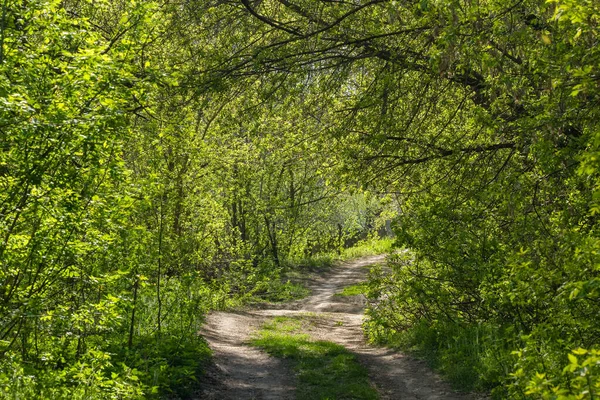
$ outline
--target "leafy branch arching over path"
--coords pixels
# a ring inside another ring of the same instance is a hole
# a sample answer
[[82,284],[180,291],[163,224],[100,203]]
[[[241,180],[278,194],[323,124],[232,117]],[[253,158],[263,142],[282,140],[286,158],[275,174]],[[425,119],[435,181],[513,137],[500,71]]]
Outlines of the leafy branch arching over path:
[[335,296],[342,288],[365,280],[368,266],[383,261],[383,256],[371,256],[345,263],[335,268],[325,276],[314,280],[309,286],[313,294],[304,300],[283,305],[277,309],[256,309],[233,312],[217,312],[209,315],[202,332],[214,353],[216,368],[214,376],[219,383],[206,388],[201,397],[212,399],[294,399],[294,375],[286,363],[248,345],[251,336],[265,321],[276,316],[296,316],[309,314],[322,317],[310,333],[313,338],[340,344],[356,354],[360,363],[367,367],[371,381],[379,392],[382,399],[400,399],[407,400],[428,399],[463,400],[474,399],[472,395],[460,394],[453,391],[432,372],[424,363],[392,350],[370,346],[365,342],[361,328],[364,304],[360,299]]

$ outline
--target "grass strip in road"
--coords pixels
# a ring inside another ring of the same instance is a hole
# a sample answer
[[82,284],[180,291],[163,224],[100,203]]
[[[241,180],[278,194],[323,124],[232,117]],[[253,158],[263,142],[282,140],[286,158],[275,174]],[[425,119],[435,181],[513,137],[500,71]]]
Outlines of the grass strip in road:
[[355,355],[342,346],[332,342],[312,340],[309,335],[302,333],[303,328],[309,321],[300,317],[277,317],[265,324],[252,341],[252,345],[264,350],[273,356],[290,360],[298,377],[297,400],[327,400],[342,399],[375,400],[379,398],[377,392],[370,384],[366,368],[360,365]]
[[335,296],[355,296],[363,294],[366,294],[368,289],[367,284],[368,283],[358,283],[360,284],[356,284],[345,287],[343,289],[341,292],[335,294]]

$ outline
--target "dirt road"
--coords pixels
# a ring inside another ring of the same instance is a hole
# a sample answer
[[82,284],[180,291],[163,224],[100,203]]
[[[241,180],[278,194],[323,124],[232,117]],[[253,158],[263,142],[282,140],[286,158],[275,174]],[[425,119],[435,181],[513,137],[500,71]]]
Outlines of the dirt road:
[[473,400],[475,396],[456,393],[446,383],[441,381],[424,363],[398,352],[366,344],[361,328],[363,316],[364,300],[362,296],[343,297],[334,295],[345,287],[365,280],[369,266],[383,261],[383,256],[372,256],[344,263],[333,269],[330,273],[315,280],[309,284],[312,294],[306,299],[281,305],[276,309],[266,309],[231,312],[216,312],[208,316],[202,334],[207,340],[214,353],[215,367],[209,374],[212,381],[199,396],[204,399],[234,400],[279,400],[294,399],[295,381],[292,370],[286,362],[269,356],[265,353],[247,345],[250,335],[267,320],[275,316],[291,316],[310,312],[322,317],[310,333],[315,339],[331,341],[344,346],[357,355],[360,362],[367,367],[371,381],[380,394],[381,399],[420,400]]

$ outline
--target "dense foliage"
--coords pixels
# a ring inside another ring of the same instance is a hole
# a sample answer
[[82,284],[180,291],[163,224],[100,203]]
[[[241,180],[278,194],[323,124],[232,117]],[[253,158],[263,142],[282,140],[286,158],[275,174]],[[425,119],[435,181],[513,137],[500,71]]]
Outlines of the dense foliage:
[[200,49],[210,49],[212,39],[199,31],[203,16],[176,5],[149,2],[33,1],[3,1],[0,64],[0,398],[139,398],[157,395],[187,396],[192,392],[210,352],[198,332],[204,313],[255,298],[282,300],[298,294],[298,288],[280,281],[281,274],[304,258],[320,253],[337,252],[376,231],[387,216],[376,195],[345,191],[334,179],[330,164],[335,162],[326,139],[309,140],[315,125],[299,112],[287,112],[296,106],[292,98],[264,106],[273,96],[274,84],[256,79],[238,81],[235,86],[198,83],[195,68],[202,67]]
[[57,398],[133,398],[176,390],[185,397],[209,352],[197,332],[204,312],[288,287],[278,283],[282,273],[300,259],[324,252],[335,252],[380,229],[400,210],[394,224],[398,247],[409,249],[391,257],[389,268],[374,274],[369,290],[374,300],[366,330],[373,339],[414,347],[430,354],[437,366],[466,387],[493,389],[501,398],[592,398],[600,392],[599,358],[600,272],[597,216],[600,211],[599,46],[600,5],[592,0],[420,0],[320,1],[310,0],[202,0],[176,1],[3,0],[0,18],[0,375],[3,396]]

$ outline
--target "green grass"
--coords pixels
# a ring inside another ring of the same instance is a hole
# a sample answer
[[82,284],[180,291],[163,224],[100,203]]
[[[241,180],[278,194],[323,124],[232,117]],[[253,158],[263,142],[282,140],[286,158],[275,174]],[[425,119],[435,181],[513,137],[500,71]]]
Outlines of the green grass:
[[291,301],[303,298],[310,294],[310,290],[298,283],[292,282],[288,280],[284,282],[280,279],[273,279],[264,281],[257,284],[250,294],[251,295],[247,303],[274,303]]
[[302,273],[313,272],[322,272],[331,269],[339,260],[349,260],[366,256],[385,254],[390,253],[395,239],[391,238],[369,238],[359,242],[352,247],[344,249],[339,253],[334,251],[317,254],[309,257],[285,260],[284,264],[284,269],[288,272],[298,272]]
[[[248,286],[244,286],[239,292],[244,294],[240,296],[222,297],[211,309],[229,309],[249,304],[266,304],[288,302],[301,299],[307,297],[312,292],[303,285],[305,281],[328,271],[340,261],[371,255],[390,253],[393,242],[393,238],[370,238],[357,243],[354,247],[344,250],[341,255],[334,253],[325,253],[306,258],[285,260],[281,269],[270,275],[266,273],[262,278]],[[339,294],[341,296],[351,296],[361,294],[364,290],[357,288],[351,288]],[[263,266],[264,271],[274,270],[275,266],[267,260]]]
[[336,254],[330,253],[324,253],[308,257],[298,258],[286,260],[283,264],[285,272],[295,272],[302,275],[310,273],[315,273],[327,271],[333,267],[339,258]]
[[360,283],[358,284],[352,285],[342,288],[344,289],[340,292],[335,294],[335,296],[354,296],[364,294],[366,293],[368,288],[366,283]]
[[396,331],[390,328],[384,328],[379,321],[369,320],[363,325],[369,340],[373,343],[406,352],[417,358],[424,360],[457,390],[463,392],[477,391],[488,392],[495,389],[495,393],[492,398],[505,399],[506,395],[499,383],[502,378],[501,374],[505,367],[512,362],[504,344],[506,339],[502,337],[500,332],[485,326],[461,326],[450,323],[443,324],[419,323],[406,330]]
[[357,243],[354,247],[342,250],[341,259],[346,260],[352,259],[365,256],[376,255],[390,253],[395,239],[393,238],[370,238]]
[[276,317],[270,322],[265,324],[252,341],[252,345],[263,349],[273,356],[290,360],[298,377],[297,394],[297,400],[329,400],[340,399],[375,400],[379,398],[375,389],[370,385],[366,369],[358,363],[356,356],[340,345],[326,341],[315,341],[301,331],[310,324],[310,320],[300,317]]

